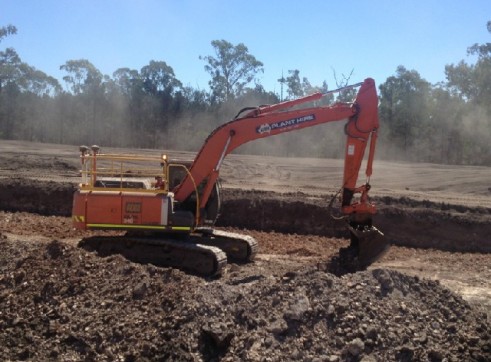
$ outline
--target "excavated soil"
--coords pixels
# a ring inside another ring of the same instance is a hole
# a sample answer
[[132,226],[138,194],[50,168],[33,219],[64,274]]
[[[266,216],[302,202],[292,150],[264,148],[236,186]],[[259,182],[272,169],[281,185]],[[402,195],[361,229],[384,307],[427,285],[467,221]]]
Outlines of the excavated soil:
[[[371,184],[383,185],[383,189],[373,188],[373,199],[379,207],[376,224],[394,244],[388,253],[367,270],[338,277],[329,272],[329,262],[339,248],[348,244],[342,222],[331,221],[328,203],[336,191],[336,180],[342,166],[337,160],[285,159],[232,155],[223,167],[224,205],[219,222],[220,228],[252,235],[258,240],[260,250],[255,262],[243,265],[229,264],[221,277],[212,279],[189,275],[175,269],[136,264],[117,255],[102,258],[77,246],[80,239],[94,234],[72,229],[70,217],[71,196],[78,180],[76,147],[16,142],[1,142],[0,150],[0,354],[3,360],[62,361],[286,361],[487,361],[491,359],[491,237],[491,171],[486,168],[463,168],[429,165],[381,163],[379,175]],[[190,155],[176,152],[173,156],[183,158]]]

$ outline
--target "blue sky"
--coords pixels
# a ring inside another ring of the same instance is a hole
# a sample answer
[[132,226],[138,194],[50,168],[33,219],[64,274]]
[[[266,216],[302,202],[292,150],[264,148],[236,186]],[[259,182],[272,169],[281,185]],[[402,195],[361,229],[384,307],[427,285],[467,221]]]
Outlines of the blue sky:
[[244,43],[251,54],[264,63],[264,73],[258,76],[265,90],[279,92],[278,78],[289,70],[296,69],[314,85],[321,85],[325,79],[331,89],[336,87],[333,73],[348,75],[353,69],[352,84],[370,76],[381,83],[394,74],[398,65],[418,71],[422,77],[433,84],[445,80],[444,69],[446,64],[455,64],[461,60],[473,63],[474,59],[467,56],[466,51],[471,44],[491,42],[491,34],[487,33],[486,24],[491,18],[491,0],[416,0],[412,1],[378,0],[313,1],[235,0],[34,0],[0,0],[0,26],[15,25],[18,30],[17,35],[7,37],[0,44],[0,49],[14,47],[24,62],[60,80],[65,74],[58,68],[68,60],[88,59],[104,74],[110,75],[119,68],[126,67],[139,70],[151,60],[164,61],[173,68],[177,78],[186,85],[206,90],[209,76],[204,69],[205,62],[198,56],[214,55],[211,40],[224,39],[234,44]]

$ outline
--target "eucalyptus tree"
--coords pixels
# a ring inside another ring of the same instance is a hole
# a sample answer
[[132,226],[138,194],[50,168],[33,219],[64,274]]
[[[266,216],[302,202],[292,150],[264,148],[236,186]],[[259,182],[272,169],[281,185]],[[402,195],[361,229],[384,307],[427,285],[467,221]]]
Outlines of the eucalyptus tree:
[[1,43],[2,39],[9,35],[12,35],[17,33],[17,28],[14,26],[10,24],[9,25],[0,27],[0,41]]
[[[446,86],[452,94],[457,95],[465,104],[460,131],[461,136],[464,140],[463,162],[478,164],[491,165],[491,149],[488,142],[491,138],[491,41],[483,44],[474,44],[467,49],[467,54],[478,58],[472,63],[468,63],[462,60],[456,65],[451,64],[445,67],[445,72],[447,80]],[[487,21],[487,30],[491,35],[491,21]]]
[[288,74],[289,74],[286,78],[287,91],[287,95],[288,99],[292,99],[300,97],[304,95],[302,84],[300,78],[300,72],[297,68],[293,70],[288,70]]
[[143,80],[138,70],[127,68],[120,68],[113,72],[109,96],[111,97],[113,105],[118,104],[118,114],[124,124],[134,135],[126,141],[131,146],[140,146],[139,134],[144,126],[145,112],[142,107],[145,94],[143,84]]
[[396,75],[390,77],[383,83],[379,86],[380,92],[380,100],[379,111],[385,139],[402,151],[407,159],[417,157],[416,154],[411,153],[424,137],[425,122],[429,120],[429,112],[428,103],[430,95],[431,84],[422,78],[416,70],[408,70],[403,66],[397,66]]
[[[13,48],[8,48],[0,52],[0,138],[11,138],[13,134],[13,127],[15,123],[14,114],[14,102],[9,98],[13,96],[17,90],[13,82],[17,68],[20,63],[20,58]],[[0,42],[6,37],[13,34],[16,34],[17,30],[15,26],[9,25],[0,28]],[[7,85],[10,89],[6,90]]]
[[[62,90],[56,79],[22,61],[19,55],[14,48],[10,47],[0,51],[0,138],[17,138],[33,140],[49,140],[48,129],[48,123],[54,120],[52,109],[53,99]],[[0,28],[0,42],[6,37],[17,33],[17,28],[12,25]]]
[[142,105],[141,109],[145,117],[142,121],[145,131],[150,137],[152,142],[151,147],[162,147],[168,145],[166,137],[169,128],[169,124],[175,119],[177,112],[175,108],[176,103],[175,98],[176,92],[182,88],[182,84],[176,77],[173,68],[164,61],[159,61],[151,60],[148,65],[144,66],[140,71],[141,83],[144,96],[142,99]]
[[[481,44],[474,44],[467,49],[468,55],[477,56],[477,61],[473,64],[469,64],[462,60],[456,65],[447,65],[445,68],[445,73],[448,81],[447,86],[453,91],[459,95],[464,99],[486,108],[491,115],[491,42]],[[487,24],[487,30],[491,35],[491,20]]]
[[78,95],[82,94],[89,95],[100,95],[101,91],[103,94],[103,74],[90,62],[86,59],[82,59],[78,60],[69,60],[59,68],[67,73],[63,78],[69,88],[74,95]]
[[105,77],[91,62],[86,59],[81,59],[77,60],[69,60],[59,68],[67,73],[63,78],[72,96],[71,99],[70,114],[66,116],[70,121],[74,131],[81,137],[80,141],[91,143],[99,143],[107,138],[108,134],[106,129],[107,121],[104,116],[107,108],[107,103],[105,97]]
[[212,92],[212,103],[219,104],[243,94],[246,88],[255,78],[257,73],[263,72],[263,63],[250,54],[248,48],[242,43],[235,45],[225,40],[213,40],[211,44],[215,52],[215,56],[204,56],[199,58],[207,62],[204,68],[210,74],[211,78],[209,85]]
[[113,72],[112,79],[115,86],[114,90],[126,96],[130,97],[138,90],[143,90],[142,80],[138,71],[133,69],[127,68],[120,68]]
[[[13,74],[20,63],[20,58],[17,53],[13,48],[7,48],[3,51],[0,51],[0,92],[2,91],[2,87],[6,84],[5,83],[14,78]],[[11,24],[6,26],[0,27],[0,43],[6,36],[17,34],[17,28]]]

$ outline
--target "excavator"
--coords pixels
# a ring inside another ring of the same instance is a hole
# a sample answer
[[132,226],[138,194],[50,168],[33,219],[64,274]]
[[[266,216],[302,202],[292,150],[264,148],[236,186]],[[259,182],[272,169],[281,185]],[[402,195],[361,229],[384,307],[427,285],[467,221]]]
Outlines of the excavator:
[[[220,275],[228,261],[247,262],[254,260],[258,247],[256,240],[250,236],[218,230],[213,227],[219,215],[221,206],[219,174],[224,158],[239,146],[247,142],[330,122],[345,121],[346,140],[343,181],[339,194],[340,209],[350,235],[351,242],[344,252],[358,268],[364,269],[383,255],[389,245],[383,234],[372,223],[376,209],[369,199],[370,181],[379,126],[378,115],[378,99],[374,79],[368,78],[362,82],[337,89],[275,104],[241,109],[235,118],[213,130],[192,162],[168,159],[166,154],[155,156],[140,154],[104,154],[98,146],[80,147],[82,181],[73,196],[72,220],[75,228],[86,230],[121,230],[123,234],[86,238],[80,243],[102,254],[119,253],[135,261],[180,268],[196,274],[209,276]],[[338,102],[328,105],[321,105],[324,97],[335,92],[348,91],[358,89],[353,102]],[[366,182],[357,186],[360,168],[366,159]]]

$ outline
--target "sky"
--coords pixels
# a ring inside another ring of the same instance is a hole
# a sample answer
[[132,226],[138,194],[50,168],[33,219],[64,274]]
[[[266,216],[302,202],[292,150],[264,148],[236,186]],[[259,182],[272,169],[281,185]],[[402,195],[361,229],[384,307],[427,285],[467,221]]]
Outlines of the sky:
[[104,74],[111,76],[117,69],[125,67],[139,70],[152,60],[165,62],[173,68],[176,77],[186,86],[208,90],[209,75],[204,69],[205,62],[200,56],[216,55],[210,41],[223,39],[235,45],[243,43],[254,57],[263,63],[264,72],[256,76],[267,91],[280,92],[279,78],[289,70],[298,69],[302,78],[306,77],[313,86],[320,86],[326,80],[330,89],[336,88],[335,74],[338,81],[351,74],[350,83],[357,83],[368,77],[374,78],[379,85],[395,74],[399,65],[418,72],[420,76],[433,84],[445,81],[445,65],[456,64],[462,60],[472,64],[476,59],[467,55],[467,48],[475,43],[491,43],[491,35],[485,26],[491,18],[491,0],[346,0],[342,1],[318,0],[172,0],[0,0],[0,26],[14,25],[19,32],[0,41],[0,50],[10,47],[14,48],[24,62],[58,79],[63,86],[64,72],[59,68],[69,60],[87,59]]

